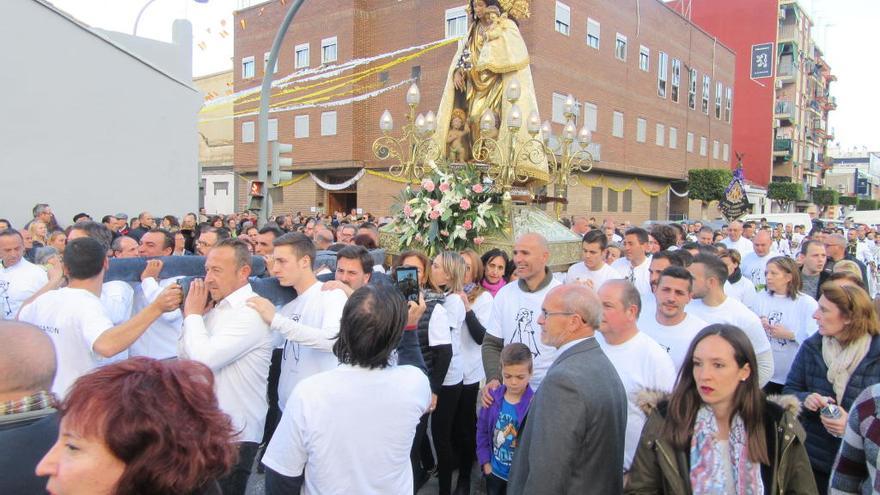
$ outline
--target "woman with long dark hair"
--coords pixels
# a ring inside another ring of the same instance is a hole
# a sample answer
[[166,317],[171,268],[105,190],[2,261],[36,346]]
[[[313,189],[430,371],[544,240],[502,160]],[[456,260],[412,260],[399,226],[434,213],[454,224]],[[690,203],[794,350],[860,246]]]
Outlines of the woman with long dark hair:
[[513,271],[513,265],[508,255],[505,251],[495,248],[483,254],[482,258],[483,270],[484,275],[481,280],[476,281],[494,297],[497,293],[509,280],[510,273]]
[[625,493],[634,494],[687,494],[702,495],[728,493],[761,495],[765,493],[812,494],[816,491],[803,441],[805,433],[796,420],[799,404],[792,398],[780,398],[779,403],[766,400],[758,382],[757,359],[749,339],[743,331],[733,325],[715,324],[703,329],[692,341],[672,394],[666,398],[645,392],[640,398],[648,418],[631,468]]

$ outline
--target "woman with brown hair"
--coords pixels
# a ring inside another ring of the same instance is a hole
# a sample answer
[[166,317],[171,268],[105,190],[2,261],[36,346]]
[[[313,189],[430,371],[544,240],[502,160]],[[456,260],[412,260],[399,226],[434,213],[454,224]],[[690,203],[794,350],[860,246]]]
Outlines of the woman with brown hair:
[[749,339],[743,331],[733,325],[715,324],[704,328],[693,340],[671,396],[660,397],[655,393],[642,393],[640,403],[648,416],[630,472],[625,494],[711,494],[728,493],[761,495],[765,493],[812,494],[816,491],[803,441],[804,431],[796,421],[798,405],[796,400],[767,401],[758,384],[757,360]]
[[818,326],[812,316],[818,307],[817,303],[812,297],[800,292],[800,272],[794,260],[785,256],[772,257],[767,263],[765,272],[766,286],[765,290],[757,294],[753,309],[760,318],[764,329],[770,341],[774,359],[774,373],[764,390],[768,393],[781,393],[793,361],[801,344],[816,332]]
[[840,446],[840,438],[844,433],[849,411],[853,402],[862,390],[880,381],[880,338],[878,334],[878,318],[871,299],[863,289],[850,285],[842,287],[834,282],[826,282],[821,288],[821,295],[815,317],[819,331],[802,344],[793,363],[784,388],[784,393],[796,395],[806,408],[800,419],[808,435],[806,445],[820,494],[826,492],[834,458]]

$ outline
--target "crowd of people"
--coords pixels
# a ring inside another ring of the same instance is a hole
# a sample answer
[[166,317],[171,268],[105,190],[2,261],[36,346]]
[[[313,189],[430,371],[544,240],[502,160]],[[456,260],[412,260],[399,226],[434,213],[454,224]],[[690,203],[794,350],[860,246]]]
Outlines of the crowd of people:
[[[880,385],[880,337],[874,277],[879,240],[871,226],[844,225],[842,229],[733,221],[715,228],[698,222],[640,227],[576,216],[563,222],[582,239],[582,259],[563,273],[551,272],[549,242],[536,232],[518,237],[512,250],[442,252],[431,258],[419,250],[403,251],[387,264],[379,245],[379,227],[389,220],[351,212],[316,216],[282,215],[261,226],[253,214],[164,216],[115,214],[96,220],[81,212],[63,229],[48,204],[37,204],[26,226],[0,219],[0,422],[2,493],[66,493],[244,494],[253,468],[265,472],[266,493],[416,493],[434,475],[441,494],[468,494],[479,485],[489,494],[632,493],[869,493],[880,488],[876,474]],[[395,283],[398,271],[415,271],[419,294],[408,300]]]

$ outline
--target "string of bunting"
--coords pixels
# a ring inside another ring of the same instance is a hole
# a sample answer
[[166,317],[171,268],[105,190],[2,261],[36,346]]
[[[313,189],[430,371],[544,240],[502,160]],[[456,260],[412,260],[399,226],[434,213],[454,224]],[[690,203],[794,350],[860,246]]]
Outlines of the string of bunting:
[[631,189],[633,185],[639,188],[642,193],[650,197],[657,197],[661,196],[669,191],[679,197],[688,197],[688,191],[681,193],[676,191],[668,184],[658,190],[651,190],[646,187],[639,178],[632,179],[623,186],[616,186],[610,182],[605,176],[600,176],[592,181],[581,178],[580,181],[585,187],[599,187],[603,186],[617,193],[621,193]]

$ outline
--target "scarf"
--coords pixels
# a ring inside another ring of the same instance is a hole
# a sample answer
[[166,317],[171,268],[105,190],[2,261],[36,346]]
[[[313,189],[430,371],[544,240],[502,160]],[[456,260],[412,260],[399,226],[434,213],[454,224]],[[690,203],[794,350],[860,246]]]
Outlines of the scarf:
[[727,280],[732,284],[739,282],[742,277],[742,273],[739,267],[737,267],[734,271],[728,278]]
[[843,347],[836,338],[825,336],[822,340],[822,356],[827,368],[826,378],[832,384],[838,406],[842,404],[848,382],[852,374],[869,350],[871,339],[869,335],[865,334]]
[[502,287],[506,285],[507,282],[502,278],[498,282],[494,284],[490,283],[485,277],[481,282],[482,287],[486,289],[494,298],[497,293]]
[[51,392],[45,391],[40,391],[36,393],[16,400],[12,400],[0,403],[0,416],[37,411],[50,408],[55,407],[56,403],[56,398]]
[[[748,458],[747,433],[742,419],[737,414],[733,420],[728,441],[728,459],[722,459],[723,449],[716,438],[718,427],[715,416],[710,407],[704,404],[698,412],[694,427],[694,433],[691,441],[690,458],[690,479],[693,495],[703,495],[727,493],[726,486],[733,486],[735,495],[763,495],[764,491],[759,463],[751,462]],[[730,468],[729,472],[725,467],[725,462],[729,462]],[[732,475],[732,480],[727,479],[728,475]]]

